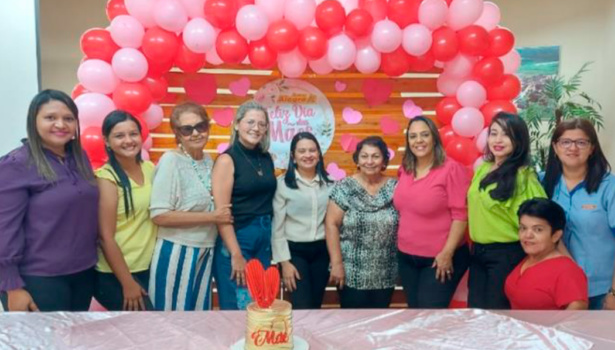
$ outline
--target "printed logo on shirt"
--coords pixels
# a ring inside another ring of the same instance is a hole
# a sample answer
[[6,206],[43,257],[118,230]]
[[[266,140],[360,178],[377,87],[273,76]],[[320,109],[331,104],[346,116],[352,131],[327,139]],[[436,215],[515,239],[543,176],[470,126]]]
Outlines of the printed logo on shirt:
[[597,209],[597,206],[593,204],[585,204],[580,207],[584,210],[593,210]]

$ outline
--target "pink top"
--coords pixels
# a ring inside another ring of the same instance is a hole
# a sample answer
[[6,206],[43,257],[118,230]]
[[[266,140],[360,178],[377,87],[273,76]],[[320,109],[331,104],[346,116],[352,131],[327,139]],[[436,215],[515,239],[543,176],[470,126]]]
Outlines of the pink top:
[[470,171],[452,159],[446,158],[444,164],[436,168],[431,169],[427,175],[419,180],[415,180],[413,175],[400,168],[398,184],[394,192],[393,203],[400,216],[398,231],[398,247],[401,252],[408,254],[426,257],[435,257],[445,245],[450,229],[453,220],[467,221],[467,208],[466,197],[471,178]]

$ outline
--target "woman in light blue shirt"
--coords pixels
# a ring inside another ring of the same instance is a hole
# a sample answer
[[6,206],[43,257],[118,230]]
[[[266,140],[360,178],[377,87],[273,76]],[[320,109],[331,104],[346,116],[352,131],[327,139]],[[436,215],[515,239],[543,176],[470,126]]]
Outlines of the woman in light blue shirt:
[[551,149],[543,182],[547,195],[563,207],[567,216],[567,223],[563,239],[565,247],[587,275],[589,284],[589,308],[594,309],[615,308],[615,280],[614,276],[615,260],[615,177],[610,172],[611,168],[601,149],[595,129],[589,121],[584,119],[569,119],[561,122],[555,129],[551,142]]

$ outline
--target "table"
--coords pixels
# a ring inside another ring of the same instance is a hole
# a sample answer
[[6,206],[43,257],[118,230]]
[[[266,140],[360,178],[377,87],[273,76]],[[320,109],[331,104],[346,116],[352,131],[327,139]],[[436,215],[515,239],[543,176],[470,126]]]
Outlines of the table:
[[[589,349],[600,350],[615,349],[615,312],[603,311],[508,311],[492,312],[472,309],[434,310],[387,309],[382,310],[330,310],[293,311],[294,332],[308,341],[312,349],[476,349]],[[244,311],[211,311],[207,312],[162,312],[14,313],[0,313],[0,349],[86,349],[90,350],[119,349],[196,349],[200,350],[225,349],[243,336],[245,315]]]

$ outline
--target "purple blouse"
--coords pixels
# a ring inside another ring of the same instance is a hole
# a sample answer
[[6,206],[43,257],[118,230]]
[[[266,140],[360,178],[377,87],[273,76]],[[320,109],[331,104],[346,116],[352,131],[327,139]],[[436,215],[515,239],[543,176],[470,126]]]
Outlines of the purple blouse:
[[96,185],[82,178],[77,169],[74,159],[68,153],[63,165],[50,151],[45,151],[48,161],[57,175],[57,183],[49,183],[39,175],[35,166],[30,164],[28,146],[24,145],[12,151],[0,159],[0,292],[25,287],[21,275],[34,276],[56,276],[76,273],[93,267],[97,262],[98,206],[99,193]]

